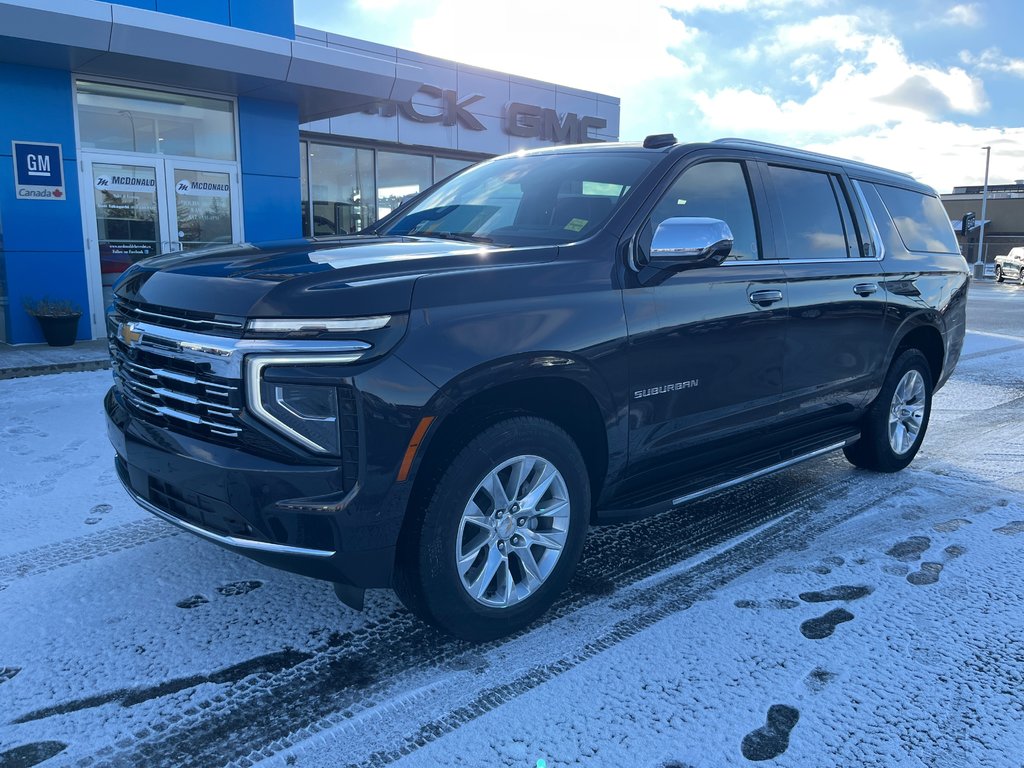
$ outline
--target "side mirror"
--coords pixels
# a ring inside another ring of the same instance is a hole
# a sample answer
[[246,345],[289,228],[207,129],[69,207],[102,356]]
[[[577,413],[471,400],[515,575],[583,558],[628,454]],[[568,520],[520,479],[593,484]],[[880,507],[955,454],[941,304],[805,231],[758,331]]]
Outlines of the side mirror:
[[734,239],[730,229],[724,221],[712,218],[696,217],[671,217],[659,224],[652,239],[649,266],[659,269],[679,269],[707,262],[721,263],[730,254]]

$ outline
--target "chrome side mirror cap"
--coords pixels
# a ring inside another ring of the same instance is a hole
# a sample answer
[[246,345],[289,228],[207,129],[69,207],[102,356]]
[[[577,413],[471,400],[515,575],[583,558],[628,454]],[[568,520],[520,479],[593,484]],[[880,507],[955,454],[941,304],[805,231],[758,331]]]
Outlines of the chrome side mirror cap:
[[673,217],[664,220],[658,226],[652,239],[649,266],[660,269],[679,269],[708,262],[719,264],[730,254],[734,239],[729,227],[723,220],[701,217]]

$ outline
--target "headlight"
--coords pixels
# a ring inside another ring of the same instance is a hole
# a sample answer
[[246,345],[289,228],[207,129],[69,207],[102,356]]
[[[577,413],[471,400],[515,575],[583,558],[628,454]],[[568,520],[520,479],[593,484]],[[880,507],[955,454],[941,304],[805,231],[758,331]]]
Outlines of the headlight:
[[295,319],[291,318],[279,319],[250,319],[247,325],[248,332],[254,335],[290,338],[300,338],[319,337],[356,332],[363,332],[384,329],[391,320],[391,314],[365,317],[332,319]]
[[246,359],[246,383],[248,404],[251,412],[258,418],[293,441],[314,452],[338,456],[341,452],[339,424],[340,417],[337,388],[328,384],[306,384],[266,381],[263,374],[266,367],[340,364],[352,362],[360,357],[359,353],[325,356],[301,356],[279,357],[252,356]]

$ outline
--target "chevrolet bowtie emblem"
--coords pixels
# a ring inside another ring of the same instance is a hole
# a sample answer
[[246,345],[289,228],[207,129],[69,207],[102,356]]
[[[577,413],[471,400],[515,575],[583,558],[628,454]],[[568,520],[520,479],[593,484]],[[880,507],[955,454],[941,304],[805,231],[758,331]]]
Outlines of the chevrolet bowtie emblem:
[[142,332],[136,329],[135,323],[128,322],[126,323],[121,323],[118,329],[118,336],[125,345],[129,347],[136,346],[141,340],[143,336]]

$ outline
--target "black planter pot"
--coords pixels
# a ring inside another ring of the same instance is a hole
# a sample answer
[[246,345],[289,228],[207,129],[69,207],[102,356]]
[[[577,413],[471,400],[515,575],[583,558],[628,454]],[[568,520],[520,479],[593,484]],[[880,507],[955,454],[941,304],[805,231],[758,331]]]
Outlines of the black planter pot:
[[81,314],[60,316],[35,316],[38,321],[47,344],[53,347],[61,347],[73,345],[76,339],[78,324]]

